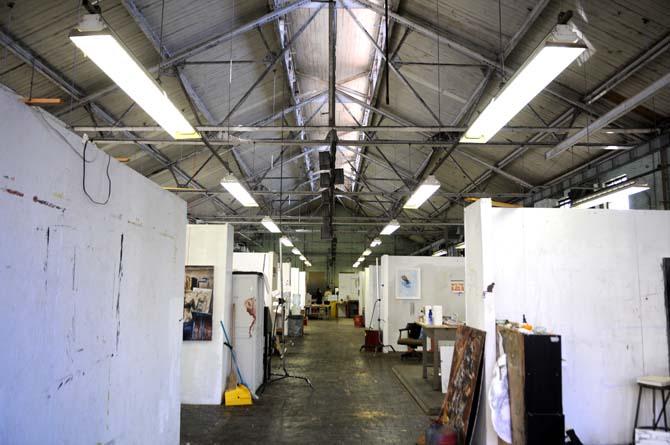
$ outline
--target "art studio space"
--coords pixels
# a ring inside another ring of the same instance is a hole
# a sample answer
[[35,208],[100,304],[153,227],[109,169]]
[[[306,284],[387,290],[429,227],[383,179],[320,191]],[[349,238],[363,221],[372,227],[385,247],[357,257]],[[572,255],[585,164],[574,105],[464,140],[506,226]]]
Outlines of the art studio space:
[[3,354],[0,364],[0,444],[201,445],[211,444],[670,445],[670,4],[669,0],[4,0],[0,2],[0,266]]

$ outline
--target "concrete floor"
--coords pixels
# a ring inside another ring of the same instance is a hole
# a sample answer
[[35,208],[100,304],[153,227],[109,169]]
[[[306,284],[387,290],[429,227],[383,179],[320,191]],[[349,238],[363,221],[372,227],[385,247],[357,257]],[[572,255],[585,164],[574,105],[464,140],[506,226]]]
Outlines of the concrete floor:
[[181,417],[181,444],[413,444],[419,435],[429,425],[429,419],[410,396],[390,369],[401,360],[397,354],[358,353],[364,334],[362,328],[355,328],[350,319],[334,321],[310,321],[305,336],[296,340],[288,355],[288,369],[292,374],[308,376],[314,385],[314,391],[302,380],[288,379],[271,384],[252,407],[201,406],[183,405]]

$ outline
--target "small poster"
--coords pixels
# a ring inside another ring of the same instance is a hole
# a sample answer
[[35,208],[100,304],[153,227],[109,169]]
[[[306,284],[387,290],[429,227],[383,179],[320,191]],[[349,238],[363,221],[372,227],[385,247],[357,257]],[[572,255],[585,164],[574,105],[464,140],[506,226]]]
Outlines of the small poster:
[[183,333],[183,341],[200,340],[211,341],[212,335],[213,293],[213,278],[214,266],[187,266],[184,287]]
[[462,280],[451,280],[451,292],[454,293],[463,293],[465,292],[465,288],[464,281]]
[[397,270],[396,277],[396,299],[421,299],[421,278],[420,274],[421,270],[418,268],[402,268]]

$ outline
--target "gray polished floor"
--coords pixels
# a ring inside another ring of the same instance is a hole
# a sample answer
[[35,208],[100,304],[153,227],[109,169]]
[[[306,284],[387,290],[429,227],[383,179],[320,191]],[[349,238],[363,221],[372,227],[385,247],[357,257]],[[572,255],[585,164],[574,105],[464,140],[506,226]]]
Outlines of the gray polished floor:
[[391,368],[401,360],[397,354],[384,354],[360,353],[359,348],[363,341],[363,330],[355,327],[350,319],[334,321],[310,321],[304,337],[297,340],[287,355],[290,373],[308,376],[314,385],[314,390],[301,380],[287,379],[270,385],[262,395],[260,400],[250,407],[202,406],[182,405],[181,441],[185,444],[413,444],[419,435],[429,425],[429,420],[393,374]]

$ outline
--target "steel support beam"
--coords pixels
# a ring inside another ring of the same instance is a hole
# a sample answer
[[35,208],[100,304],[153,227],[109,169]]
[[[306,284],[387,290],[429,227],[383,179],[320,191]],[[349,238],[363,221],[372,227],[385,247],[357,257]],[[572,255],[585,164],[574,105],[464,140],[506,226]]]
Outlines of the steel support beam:
[[560,142],[545,154],[546,159],[552,159],[570,148],[586,137],[590,134],[591,128],[596,129],[602,128],[626,114],[651,97],[664,87],[670,85],[670,74],[669,72],[638,93],[621,103],[581,130]]
[[[157,72],[160,67],[164,68],[177,65],[183,61],[234,38],[242,35],[249,31],[262,26],[275,20],[279,17],[289,13],[308,4],[311,0],[298,0],[278,10],[270,12],[239,27],[233,30],[224,32],[214,37],[208,38],[187,48],[177,52],[171,57],[163,61],[161,64],[152,66],[148,70],[153,73]],[[118,85],[112,83],[111,85],[96,92],[85,96],[79,99],[74,105],[82,105],[114,91],[118,90]]]

